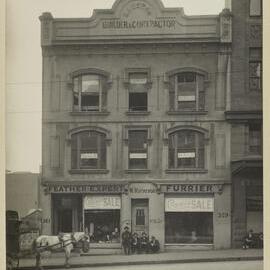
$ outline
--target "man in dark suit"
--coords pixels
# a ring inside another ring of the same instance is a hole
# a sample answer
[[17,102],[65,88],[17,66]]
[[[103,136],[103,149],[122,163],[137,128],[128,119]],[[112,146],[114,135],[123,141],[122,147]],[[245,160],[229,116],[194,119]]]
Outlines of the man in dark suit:
[[127,227],[124,227],[124,232],[122,234],[122,244],[124,251],[125,254],[128,255],[130,254],[131,237],[131,232],[129,231],[129,227],[125,226]]

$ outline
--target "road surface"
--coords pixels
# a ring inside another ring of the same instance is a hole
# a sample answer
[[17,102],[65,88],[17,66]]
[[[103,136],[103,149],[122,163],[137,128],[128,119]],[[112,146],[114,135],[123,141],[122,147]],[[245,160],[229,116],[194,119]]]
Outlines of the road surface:
[[[115,266],[97,267],[69,268],[69,270],[263,270],[263,261],[239,261],[235,262],[227,262],[193,263],[168,264],[141,265],[121,266]],[[62,268],[64,269],[59,270],[66,270],[66,268]]]

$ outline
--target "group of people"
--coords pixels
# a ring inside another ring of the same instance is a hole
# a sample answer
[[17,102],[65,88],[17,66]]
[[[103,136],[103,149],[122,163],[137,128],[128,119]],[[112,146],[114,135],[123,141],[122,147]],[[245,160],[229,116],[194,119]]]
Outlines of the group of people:
[[243,243],[243,249],[254,248],[263,248],[263,233],[260,233],[256,235],[254,234],[252,228],[251,231],[250,229],[245,237],[244,236]]
[[159,251],[160,247],[159,241],[153,236],[152,235],[150,240],[149,238],[145,232],[142,233],[141,238],[135,231],[133,234],[129,231],[129,227],[125,226],[123,234],[122,232],[122,244],[124,251],[126,255],[132,254],[151,253],[156,253]]

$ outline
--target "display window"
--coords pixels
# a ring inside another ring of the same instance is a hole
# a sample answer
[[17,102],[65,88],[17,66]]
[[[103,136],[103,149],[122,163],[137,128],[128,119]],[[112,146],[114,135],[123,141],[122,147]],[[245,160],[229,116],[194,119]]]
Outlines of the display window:
[[213,244],[213,198],[165,198],[165,244]]
[[89,234],[91,243],[120,243],[120,217],[121,201],[120,196],[86,196],[84,199],[84,225],[85,231]]

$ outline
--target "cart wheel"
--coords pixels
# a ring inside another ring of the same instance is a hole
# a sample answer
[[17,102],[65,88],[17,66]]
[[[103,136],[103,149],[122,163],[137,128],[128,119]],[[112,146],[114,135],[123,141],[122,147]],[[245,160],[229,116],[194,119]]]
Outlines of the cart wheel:
[[84,242],[83,240],[82,249],[84,253],[87,253],[89,251],[90,247],[89,243],[86,239]]

